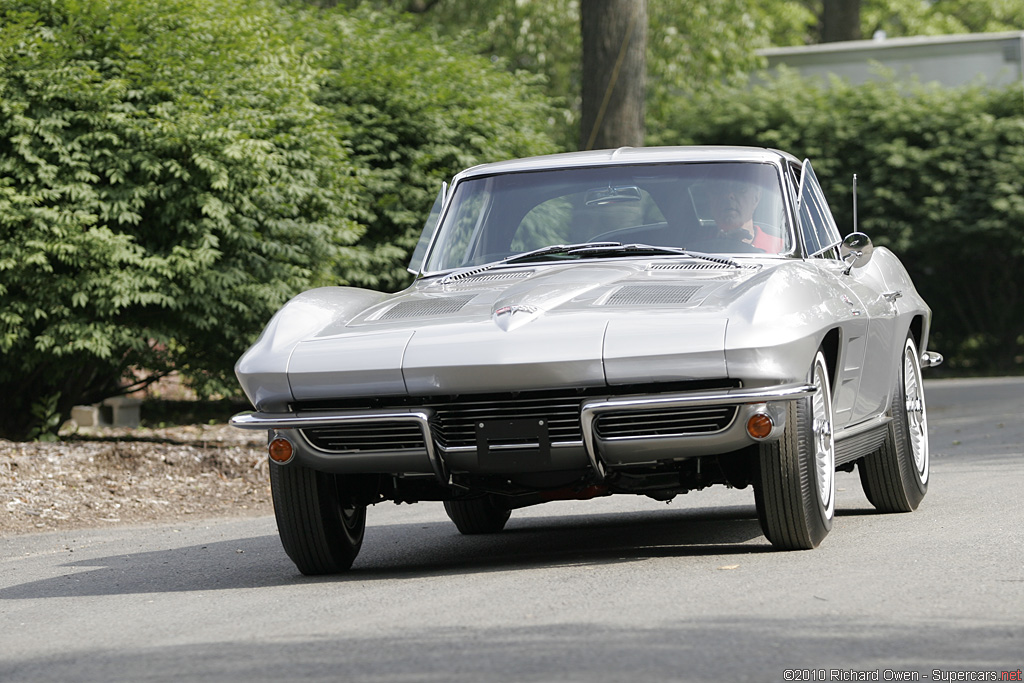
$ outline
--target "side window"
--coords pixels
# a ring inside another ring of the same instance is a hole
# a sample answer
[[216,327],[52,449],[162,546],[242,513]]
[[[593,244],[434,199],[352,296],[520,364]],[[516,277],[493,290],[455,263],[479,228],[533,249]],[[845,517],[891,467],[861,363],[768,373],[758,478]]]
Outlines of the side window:
[[421,235],[411,257],[407,271],[418,275],[422,267],[425,254],[434,234],[447,194],[448,184],[443,182],[441,187],[422,230]]
[[841,241],[841,237],[822,190],[809,161],[805,160],[802,168],[798,198],[800,230],[809,257],[838,258],[835,248]]

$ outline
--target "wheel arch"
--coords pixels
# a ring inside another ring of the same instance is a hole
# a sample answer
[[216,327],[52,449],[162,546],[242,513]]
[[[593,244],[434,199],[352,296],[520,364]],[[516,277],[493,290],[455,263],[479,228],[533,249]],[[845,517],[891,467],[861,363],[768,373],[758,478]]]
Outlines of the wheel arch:
[[918,315],[911,320],[909,327],[909,332],[913,337],[920,353],[924,351],[923,346],[925,330],[925,323],[924,316]]
[[839,359],[841,344],[841,332],[839,328],[833,328],[826,333],[822,340],[820,347],[824,355],[829,371],[830,386],[836,387],[839,380],[839,373],[840,363]]

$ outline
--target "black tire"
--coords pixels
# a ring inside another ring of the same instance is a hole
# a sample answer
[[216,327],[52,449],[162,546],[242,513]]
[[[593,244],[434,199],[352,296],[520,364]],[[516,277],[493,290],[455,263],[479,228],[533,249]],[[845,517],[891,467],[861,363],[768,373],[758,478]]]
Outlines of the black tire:
[[892,419],[886,440],[878,451],[860,460],[858,466],[863,489],[868,499],[876,509],[882,512],[909,512],[916,509],[927,492],[930,468],[930,460],[927,427],[927,415],[921,378],[920,355],[914,339],[911,335],[905,342],[899,370],[895,379],[889,414]]
[[319,472],[296,464],[282,466],[271,463],[270,476],[275,515],[282,545],[301,573],[309,576],[344,572],[350,568],[361,547],[365,528],[366,506],[353,502],[346,491],[343,476]]
[[447,514],[462,534],[468,535],[496,533],[502,531],[511,515],[511,511],[497,504],[492,496],[484,496],[466,500],[444,501],[444,507]]
[[835,454],[832,430],[832,407],[828,369],[823,353],[818,351],[808,376],[808,381],[820,388],[816,395],[793,402],[788,411],[784,434],[779,441],[763,444],[759,448],[757,474],[755,478],[755,499],[759,519],[764,534],[775,548],[790,550],[816,548],[830,531],[834,514],[835,478]]

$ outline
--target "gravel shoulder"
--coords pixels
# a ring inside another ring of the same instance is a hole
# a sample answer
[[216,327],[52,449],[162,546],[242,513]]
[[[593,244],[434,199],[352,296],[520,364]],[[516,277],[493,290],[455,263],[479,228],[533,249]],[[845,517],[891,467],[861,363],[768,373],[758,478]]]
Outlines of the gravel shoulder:
[[167,523],[189,518],[251,516],[273,514],[264,435],[220,424],[183,426],[155,429],[83,428],[62,436],[62,442],[0,442],[0,537],[37,532],[123,525],[128,526]]

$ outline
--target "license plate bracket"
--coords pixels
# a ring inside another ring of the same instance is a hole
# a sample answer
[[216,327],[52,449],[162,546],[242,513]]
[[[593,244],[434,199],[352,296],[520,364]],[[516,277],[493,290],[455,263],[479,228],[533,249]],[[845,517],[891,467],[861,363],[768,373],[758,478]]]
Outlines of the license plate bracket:
[[476,437],[478,466],[482,471],[493,472],[516,472],[547,467],[551,462],[551,443],[547,419],[537,418],[512,419],[480,421],[476,423]]

